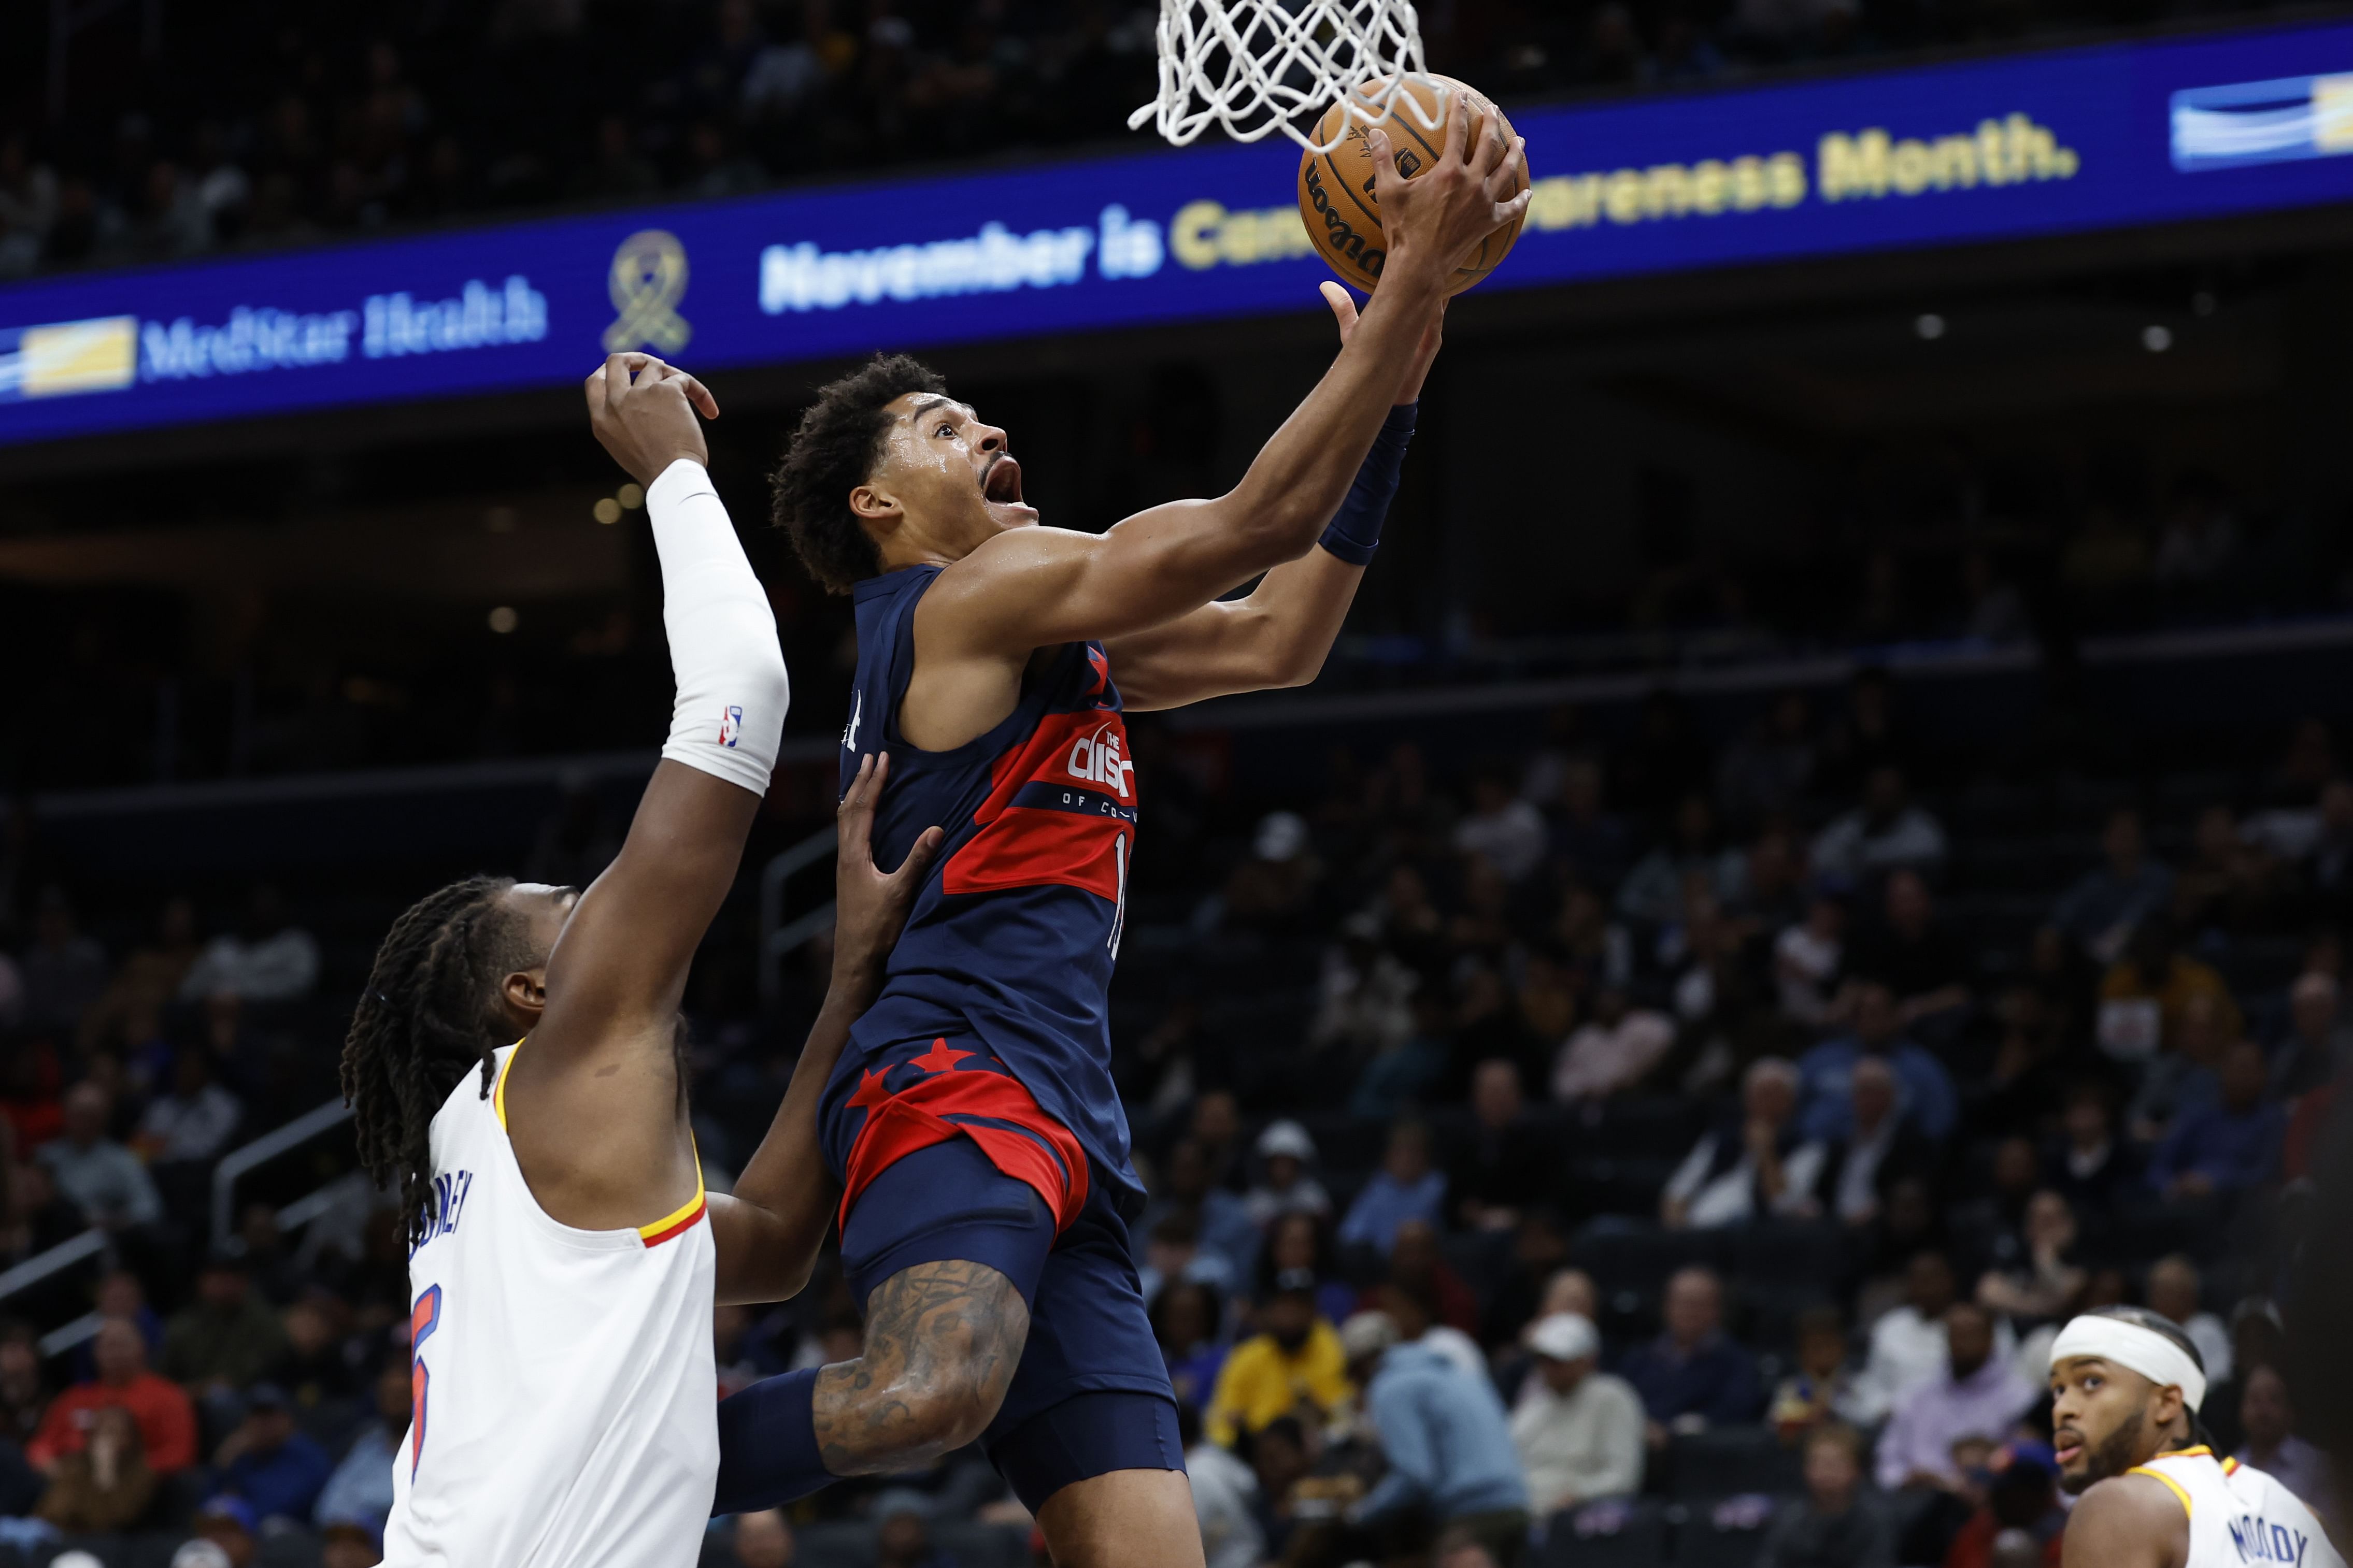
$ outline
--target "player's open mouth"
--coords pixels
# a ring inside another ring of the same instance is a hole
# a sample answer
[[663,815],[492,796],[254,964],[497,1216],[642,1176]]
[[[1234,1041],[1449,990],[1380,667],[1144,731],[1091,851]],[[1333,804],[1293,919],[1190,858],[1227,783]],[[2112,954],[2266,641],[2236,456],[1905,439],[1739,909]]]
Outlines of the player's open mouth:
[[2054,1443],[2053,1457],[2063,1468],[2071,1463],[2084,1452],[2084,1445],[2080,1439],[2071,1441],[2063,1437]]
[[993,502],[1023,505],[1019,464],[1008,454],[997,457],[985,472],[983,484],[985,498]]

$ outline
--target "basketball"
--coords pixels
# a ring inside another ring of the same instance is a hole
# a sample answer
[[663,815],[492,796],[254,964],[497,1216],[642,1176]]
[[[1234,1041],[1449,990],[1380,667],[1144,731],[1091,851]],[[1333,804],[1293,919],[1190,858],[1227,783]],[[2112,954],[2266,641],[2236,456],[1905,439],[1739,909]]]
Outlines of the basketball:
[[[1353,119],[1329,153],[1305,152],[1298,174],[1298,205],[1312,244],[1344,281],[1368,293],[1376,288],[1387,253],[1375,195],[1375,162],[1367,147],[1367,125]],[[1405,83],[1387,117],[1378,122],[1389,138],[1400,174],[1409,180],[1436,159],[1444,146],[1451,116],[1466,102],[1476,117],[1470,129],[1470,144],[1475,147],[1492,116],[1507,143],[1515,132],[1488,98],[1453,78],[1433,76]],[[1515,219],[1485,238],[1448,285],[1448,295],[1458,294],[1482,280],[1513,247],[1524,219]],[[1333,140],[1348,108],[1336,102],[1321,117],[1312,139],[1319,144]],[[1366,101],[1376,101],[1385,79],[1362,84],[1353,91]],[[1437,119],[1436,129],[1427,129],[1402,100],[1410,94],[1425,117]],[[1528,175],[1523,167],[1509,198],[1526,187]]]

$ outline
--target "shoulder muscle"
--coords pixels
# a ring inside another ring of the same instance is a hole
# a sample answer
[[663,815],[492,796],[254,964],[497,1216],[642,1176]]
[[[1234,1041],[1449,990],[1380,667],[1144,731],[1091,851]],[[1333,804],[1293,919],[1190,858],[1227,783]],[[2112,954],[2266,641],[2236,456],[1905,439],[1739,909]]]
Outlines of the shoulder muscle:
[[2189,1514],[2184,1497],[2154,1475],[2128,1474],[2100,1481],[2085,1491],[2068,1521],[2063,1550],[2063,1568],[2182,1568],[2188,1552]]

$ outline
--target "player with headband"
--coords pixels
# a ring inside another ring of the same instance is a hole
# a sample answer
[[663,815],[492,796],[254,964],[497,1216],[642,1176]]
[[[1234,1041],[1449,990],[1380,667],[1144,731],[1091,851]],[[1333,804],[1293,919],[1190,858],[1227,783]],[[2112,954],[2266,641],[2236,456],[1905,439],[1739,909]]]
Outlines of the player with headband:
[[2201,1358],[2185,1334],[2173,1322],[2146,1309],[2110,1306],[2069,1321],[2052,1348],[2053,1441],[2063,1489],[2082,1497],[2066,1527],[2064,1568],[2223,1568],[2232,1564],[2270,1563],[2288,1568],[2344,1568],[2344,1563],[2309,1508],[2271,1476],[2215,1454],[2198,1414],[2208,1387]]

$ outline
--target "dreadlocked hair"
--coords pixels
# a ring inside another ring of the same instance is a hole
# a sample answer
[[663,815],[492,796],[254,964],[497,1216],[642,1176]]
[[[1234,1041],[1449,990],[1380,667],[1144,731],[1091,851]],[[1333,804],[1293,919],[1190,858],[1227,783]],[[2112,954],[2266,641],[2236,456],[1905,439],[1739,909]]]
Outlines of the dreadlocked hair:
[[494,1079],[494,1052],[511,1042],[499,998],[504,975],[531,967],[533,961],[521,921],[499,906],[512,879],[477,875],[445,887],[417,901],[396,920],[380,945],[344,1045],[339,1076],[345,1101],[353,1110],[359,1159],[380,1186],[398,1178],[406,1238],[412,1247],[421,1239],[432,1184],[428,1130],[433,1117],[470,1071],[479,1072],[481,1096],[488,1098]]

